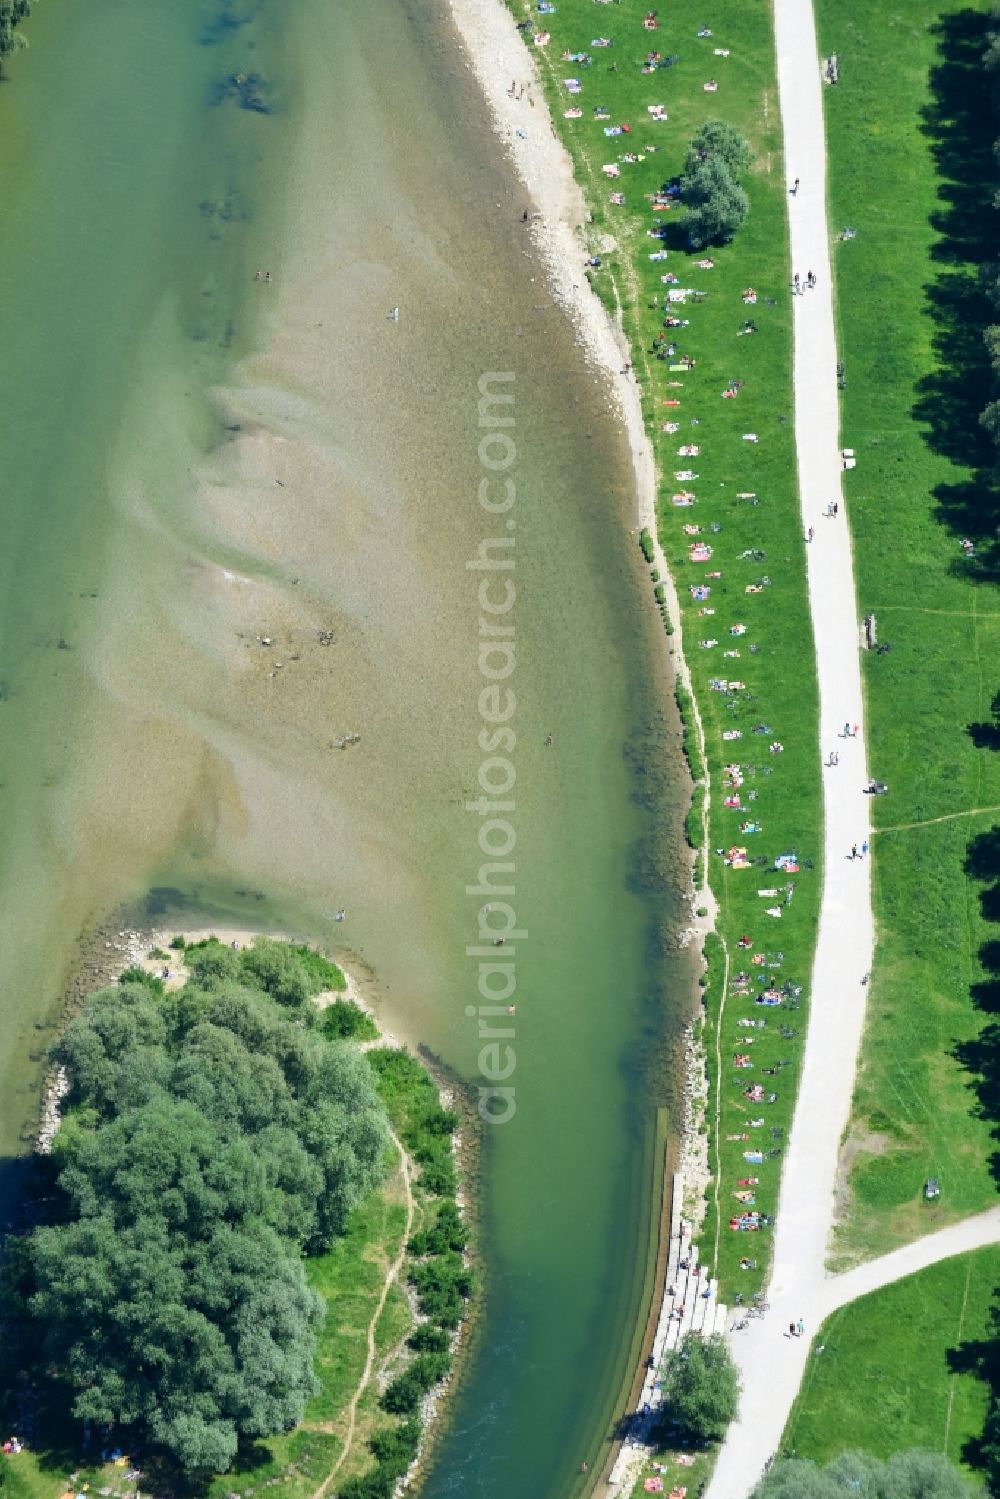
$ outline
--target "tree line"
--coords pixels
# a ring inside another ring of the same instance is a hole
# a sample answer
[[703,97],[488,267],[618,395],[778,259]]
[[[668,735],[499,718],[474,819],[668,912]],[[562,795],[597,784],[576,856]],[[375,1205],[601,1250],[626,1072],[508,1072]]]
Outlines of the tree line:
[[[983,336],[993,369],[995,381],[991,399],[980,416],[980,422],[985,427],[995,444],[1000,448],[1000,324],[992,324],[985,329]],[[985,69],[992,81],[992,112],[1000,117],[1000,3],[993,3],[990,14],[990,27],[987,33],[987,45],[983,60]],[[994,262],[983,269],[988,294],[995,308],[1000,312],[1000,264]],[[995,209],[1000,209],[1000,137],[994,145],[993,159],[996,172],[993,185],[992,204]]]

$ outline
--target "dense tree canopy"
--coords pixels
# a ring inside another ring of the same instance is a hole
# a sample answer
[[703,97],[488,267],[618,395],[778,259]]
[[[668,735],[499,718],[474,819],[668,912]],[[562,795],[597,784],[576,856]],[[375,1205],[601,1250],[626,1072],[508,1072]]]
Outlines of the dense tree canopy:
[[[984,329],[984,339],[995,376],[993,398],[983,410],[980,419],[993,441],[1000,447],[1000,326],[993,324]],[[1000,121],[1000,3],[993,3],[990,14],[990,28],[987,34],[987,45],[983,59],[984,67],[992,82],[993,118]],[[984,267],[983,274],[988,293],[995,307],[1000,311],[1000,265],[995,263]],[[981,184],[982,191],[990,197],[994,209],[1000,208],[1000,170],[995,170],[992,175],[993,180]],[[1000,139],[994,144],[994,163],[1000,165]]]
[[811,1462],[798,1460],[780,1461],[753,1492],[752,1499],[975,1499],[982,1492],[941,1453],[915,1449],[896,1453],[885,1462],[864,1453],[843,1453],[821,1469]]
[[307,1286],[301,1255],[325,1250],[344,1229],[351,1211],[381,1179],[389,1132],[370,1066],[357,1049],[322,1036],[303,1002],[315,983],[284,944],[268,943],[242,958],[215,943],[192,957],[193,980],[175,994],[133,970],[118,987],[93,994],[53,1051],[69,1078],[68,1116],[55,1140],[56,1211],[13,1256],[22,1347],[35,1344],[68,1387],[76,1416],[133,1430],[189,1470],[224,1470],[234,1458],[240,1437],[260,1436],[295,1425],[313,1388],[312,1361],[323,1303]]

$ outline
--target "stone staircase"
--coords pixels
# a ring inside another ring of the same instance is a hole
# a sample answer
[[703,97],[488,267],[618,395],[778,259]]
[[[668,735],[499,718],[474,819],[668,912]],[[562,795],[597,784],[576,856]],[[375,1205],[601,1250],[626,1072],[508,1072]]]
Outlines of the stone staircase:
[[688,1336],[706,1337],[726,1331],[727,1307],[718,1301],[718,1282],[703,1273],[698,1258],[698,1248],[691,1243],[691,1225],[682,1217],[683,1178],[678,1173],[673,1177],[672,1216],[664,1293],[654,1339],[650,1366],[646,1369],[630,1438],[623,1443],[608,1481],[608,1493],[630,1493],[637,1461],[643,1461],[648,1451],[650,1434],[663,1399],[660,1369],[665,1354],[678,1349]]

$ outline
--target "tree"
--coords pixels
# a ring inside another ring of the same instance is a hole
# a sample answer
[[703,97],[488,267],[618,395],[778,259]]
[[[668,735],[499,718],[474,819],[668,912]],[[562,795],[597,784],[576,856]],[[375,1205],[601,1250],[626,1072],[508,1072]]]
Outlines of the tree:
[[123,1228],[104,1213],[65,1226],[40,1228],[32,1240],[36,1288],[30,1307],[45,1329],[45,1352],[74,1390],[73,1413],[81,1420],[136,1427],[188,1471],[223,1471],[232,1463],[240,1435],[259,1436],[296,1425],[316,1386],[311,1366],[323,1302],[306,1284],[302,1265],[269,1228],[248,1224],[239,1230],[219,1221],[205,1238],[187,1241],[167,1231],[166,1224],[145,1218]]
[[735,181],[753,165],[754,152],[749,143],[734,126],[719,120],[712,120],[703,125],[690,140],[688,154],[684,170],[686,175],[693,173],[701,162],[716,158],[726,166]]
[[687,210],[683,221],[691,247],[695,249],[728,242],[749,214],[749,198],[740,185],[740,179],[753,163],[754,153],[749,143],[735,127],[719,120],[708,121],[691,139],[681,182],[681,197]]
[[894,1454],[885,1462],[868,1454],[853,1452],[840,1454],[823,1468],[804,1460],[781,1460],[753,1491],[752,1499],[917,1499],[974,1499],[981,1491],[942,1454],[916,1448]]
[[681,196],[687,210],[683,222],[691,248],[698,249],[729,242],[749,214],[749,200],[745,191],[734,178],[723,159],[712,156],[701,162],[682,179]]
[[698,1441],[709,1441],[720,1437],[737,1413],[739,1401],[739,1376],[723,1337],[717,1335],[706,1339],[687,1338],[670,1362],[666,1396],[669,1414]]

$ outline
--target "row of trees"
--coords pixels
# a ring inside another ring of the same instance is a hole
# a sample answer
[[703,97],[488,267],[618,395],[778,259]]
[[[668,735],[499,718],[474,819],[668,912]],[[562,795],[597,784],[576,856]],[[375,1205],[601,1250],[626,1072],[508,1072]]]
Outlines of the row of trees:
[[915,1449],[896,1453],[884,1462],[867,1454],[850,1452],[839,1455],[823,1468],[804,1460],[780,1461],[755,1489],[750,1499],[976,1499],[982,1492],[941,1453]]
[[706,123],[691,139],[681,179],[681,197],[686,209],[683,224],[691,249],[728,243],[749,214],[749,198],[740,181],[753,164],[754,152],[745,138],[732,125],[716,120]]
[[311,1025],[313,1008],[300,997],[319,981],[285,944],[262,943],[243,959],[216,944],[192,956],[193,979],[174,995],[139,969],[126,973],[118,987],[92,995],[53,1051],[69,1078],[68,1113],[54,1143],[47,1219],[17,1243],[7,1258],[0,1357],[10,1374],[35,1365],[62,1384],[76,1418],[119,1429],[191,1472],[224,1471],[242,1440],[293,1427],[315,1387],[312,1363],[323,1304],[306,1283],[302,1255],[322,1252],[345,1230],[349,1213],[381,1181],[390,1134],[371,1068],[357,1049],[328,1041]]
[[[995,324],[985,328],[984,339],[996,377],[994,396],[982,412],[980,419],[995,443],[1000,447],[1000,325]],[[1000,3],[994,3],[991,13],[991,24],[984,59],[984,67],[991,76],[995,112],[1000,115]],[[994,264],[985,268],[989,293],[994,305],[1000,313],[1000,265]],[[994,208],[1000,208],[1000,184],[992,196]],[[1000,162],[1000,139],[994,145],[994,158]]]

